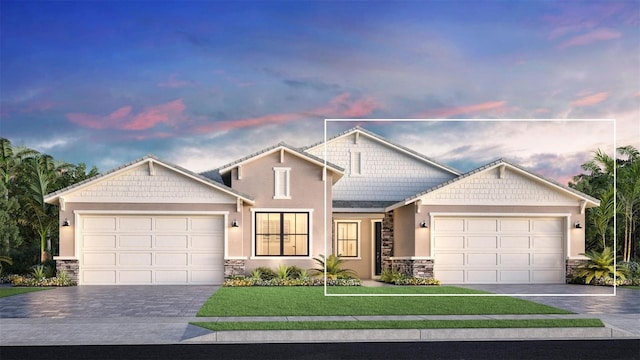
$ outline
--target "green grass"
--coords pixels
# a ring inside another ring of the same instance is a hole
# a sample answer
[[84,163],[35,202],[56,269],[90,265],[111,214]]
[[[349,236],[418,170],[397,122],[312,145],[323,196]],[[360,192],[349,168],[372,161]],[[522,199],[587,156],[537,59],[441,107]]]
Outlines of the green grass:
[[451,287],[431,286],[433,287],[381,287],[377,288],[359,287],[328,287],[328,293],[353,293],[369,295],[402,294],[406,296],[323,296],[323,287],[223,287],[216,291],[199,310],[198,316],[230,317],[235,316],[335,316],[364,315],[452,315],[495,314],[566,314],[572,312],[541,304],[505,296],[475,297],[462,296],[454,297],[443,296],[439,297],[413,296],[423,294],[487,294],[480,291]]
[[0,298],[26,293],[37,291],[53,289],[50,287],[0,287]]
[[619,288],[625,289],[640,290],[640,286],[622,286],[620,287]]
[[345,329],[429,329],[452,328],[540,328],[563,327],[601,327],[605,325],[598,319],[528,319],[518,320],[423,320],[395,321],[391,320],[383,321],[317,321],[295,322],[288,321],[274,322],[195,322],[191,324],[215,331],[254,330],[322,330]]

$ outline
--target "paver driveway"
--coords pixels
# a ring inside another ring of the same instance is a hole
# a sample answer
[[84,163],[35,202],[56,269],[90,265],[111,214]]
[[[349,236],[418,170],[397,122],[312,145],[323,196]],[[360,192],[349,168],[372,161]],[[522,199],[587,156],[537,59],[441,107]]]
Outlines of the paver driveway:
[[191,286],[83,286],[59,288],[0,298],[0,318],[32,318],[36,317],[65,318],[73,317],[84,318],[150,317],[191,317],[195,316],[200,307],[219,287],[215,286]]

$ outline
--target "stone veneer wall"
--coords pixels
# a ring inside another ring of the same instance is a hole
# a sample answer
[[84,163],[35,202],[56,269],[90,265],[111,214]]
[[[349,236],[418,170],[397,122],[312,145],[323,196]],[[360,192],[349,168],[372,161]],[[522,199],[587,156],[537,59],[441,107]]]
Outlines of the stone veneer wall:
[[569,284],[571,280],[574,272],[577,267],[588,262],[590,260],[586,259],[567,259],[566,262],[566,277],[565,282]]
[[392,262],[390,258],[393,256],[394,230],[393,212],[387,212],[384,216],[382,223],[382,237],[381,242],[382,270],[388,269],[392,269]]
[[73,281],[77,284],[79,279],[79,264],[78,260],[68,259],[65,260],[61,259],[56,259],[56,270],[58,274],[62,271],[66,272],[67,278]]
[[224,267],[224,278],[226,279],[232,276],[243,275],[245,275],[245,261],[243,260],[225,260]]
[[392,270],[398,271],[408,276],[419,278],[433,278],[433,267],[434,263],[433,259],[392,259]]

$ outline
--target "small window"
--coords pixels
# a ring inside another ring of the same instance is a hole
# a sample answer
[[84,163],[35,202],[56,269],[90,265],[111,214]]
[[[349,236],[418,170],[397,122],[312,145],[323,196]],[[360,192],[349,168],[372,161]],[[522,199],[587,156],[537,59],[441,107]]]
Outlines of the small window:
[[352,152],[351,155],[351,170],[350,174],[353,175],[361,175],[362,173],[361,158],[361,152]]
[[309,256],[309,213],[269,212],[257,212],[255,215],[255,256]]
[[359,222],[336,222],[336,254],[343,257],[359,257]]
[[274,168],[274,199],[290,199],[290,168]]

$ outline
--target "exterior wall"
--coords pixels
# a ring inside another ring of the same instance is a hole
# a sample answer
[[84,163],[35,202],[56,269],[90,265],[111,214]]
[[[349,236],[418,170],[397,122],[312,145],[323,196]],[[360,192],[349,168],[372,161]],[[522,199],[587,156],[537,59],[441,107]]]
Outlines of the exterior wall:
[[415,222],[415,205],[408,205],[395,210],[394,211],[394,249],[393,256],[400,257],[415,256],[415,248],[416,228],[417,224]]
[[[309,269],[316,266],[313,258],[325,253],[325,239],[327,243],[327,253],[331,253],[331,236],[332,232],[331,215],[331,192],[332,176],[329,172],[324,183],[322,176],[322,167],[285,151],[282,163],[280,151],[278,151],[241,165],[241,176],[239,180],[237,167],[231,170],[231,186],[234,190],[254,196],[255,206],[244,206],[239,218],[239,228],[231,229],[230,233],[237,231],[242,234],[243,242],[241,249],[236,249],[229,253],[230,257],[244,260],[245,271],[249,272],[254,268],[264,266],[274,268],[281,264],[298,266],[304,269]],[[310,240],[308,257],[256,257],[254,253],[254,222],[252,209],[282,211],[310,210]],[[274,167],[283,167],[290,168],[290,199],[274,199],[275,180]],[[325,224],[325,208],[324,197],[325,189],[327,194],[326,218],[328,222]]]
[[67,273],[67,279],[71,280],[77,284],[79,280],[79,260],[75,259],[56,259],[56,270],[58,274],[63,271]]
[[433,278],[433,269],[434,263],[433,259],[397,258],[392,258],[392,270],[400,272],[408,276],[420,278]]
[[[345,260],[345,267],[356,272],[361,279],[371,279],[375,271],[374,263],[375,259],[375,241],[374,234],[375,228],[373,222],[375,220],[382,220],[385,214],[368,214],[346,213],[334,213],[333,218],[334,226],[337,221],[360,221],[360,253],[358,258],[343,258]],[[332,240],[334,248],[336,244],[335,229],[334,227],[334,234]]]
[[[371,138],[361,132],[356,143],[356,135],[354,134],[337,138],[327,143],[327,161],[337,165],[345,169],[345,175],[333,188],[333,199],[338,200],[367,201],[395,201],[406,198],[415,194],[452,179],[454,175],[435,166],[431,165]],[[351,170],[351,157],[353,152],[361,152],[361,174],[353,174]],[[319,145],[307,151],[312,154],[321,158],[324,158],[324,145]]]
[[[208,211],[220,211],[229,213],[229,219],[233,219],[236,213],[236,205],[220,204],[146,204],[124,203],[72,203],[66,202],[64,210],[59,210],[60,224],[67,218],[71,225],[67,227],[60,227],[59,256],[62,258],[77,258],[80,254],[76,254],[75,231],[75,212],[84,210],[101,211],[123,211],[158,212],[160,211],[169,213],[173,211],[195,212]],[[230,249],[240,247],[242,242],[241,234],[238,232],[228,231],[228,245]]]
[[382,223],[382,267],[383,271],[386,269],[391,269],[392,267],[391,257],[393,257],[394,253],[394,245],[395,247],[394,238],[394,212],[386,212]]

